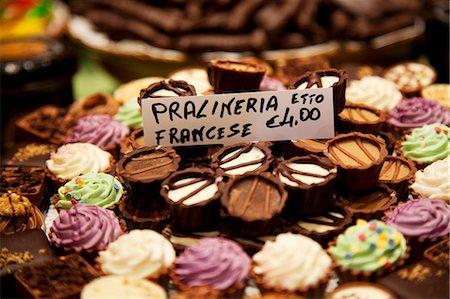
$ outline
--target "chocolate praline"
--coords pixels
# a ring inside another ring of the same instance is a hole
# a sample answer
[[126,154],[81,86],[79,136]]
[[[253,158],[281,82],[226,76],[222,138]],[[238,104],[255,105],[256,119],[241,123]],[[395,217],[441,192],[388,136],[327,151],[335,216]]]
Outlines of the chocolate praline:
[[408,197],[408,185],[410,180],[414,178],[414,175],[417,170],[413,162],[409,160],[402,157],[394,156],[387,156],[383,164],[379,177],[379,182],[386,185],[392,189],[396,191],[398,200],[401,201],[406,201]]
[[229,177],[242,175],[248,173],[261,173],[269,169],[273,158],[272,154],[269,148],[263,144],[245,143],[241,143],[224,147],[213,155],[211,166],[219,175],[229,176]]
[[285,205],[287,198],[287,193],[279,180],[269,173],[261,174],[248,174],[233,178],[226,183],[221,198],[221,202],[227,213],[227,222],[229,223],[231,230],[245,235],[258,236],[270,234],[278,224],[279,216]]
[[386,119],[386,113],[383,111],[367,105],[354,103],[346,103],[343,111],[338,115],[337,130],[340,133],[346,133],[354,131],[358,131],[364,133],[377,135]]
[[161,191],[161,196],[163,196],[171,211],[172,219],[172,228],[180,230],[197,231],[218,228],[220,216],[220,199],[222,183],[217,182],[215,174],[211,169],[205,168],[189,168],[184,170],[173,173],[170,177],[163,181]]
[[325,157],[321,157],[314,155],[308,155],[301,157],[294,157],[288,160],[282,161],[275,170],[275,174],[282,183],[288,193],[288,198],[283,213],[289,217],[294,219],[306,214],[316,214],[324,211],[333,199],[334,183],[337,177],[337,169],[333,163]]
[[168,81],[164,80],[156,82],[141,90],[138,99],[137,99],[140,106],[143,98],[160,98],[169,97],[169,95],[157,95],[158,91],[167,91],[173,94],[173,96],[195,96],[196,92],[195,87],[187,83],[186,81],[169,79]]

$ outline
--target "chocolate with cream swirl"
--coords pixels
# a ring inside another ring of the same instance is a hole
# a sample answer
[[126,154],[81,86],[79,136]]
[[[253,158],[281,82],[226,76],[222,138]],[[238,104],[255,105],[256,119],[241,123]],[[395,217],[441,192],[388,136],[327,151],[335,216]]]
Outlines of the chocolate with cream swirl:
[[219,238],[202,238],[198,245],[187,248],[176,260],[175,274],[180,281],[188,287],[201,286],[209,286],[219,290],[225,290],[234,287],[243,286],[248,277],[251,261],[249,257],[238,244],[230,240]]
[[56,246],[65,248],[70,251],[72,250],[76,252],[95,251],[106,248],[108,244],[115,240],[123,233],[118,220],[112,211],[101,208],[95,205],[82,204],[78,204],[67,210],[62,210],[54,221],[50,231],[50,239]]

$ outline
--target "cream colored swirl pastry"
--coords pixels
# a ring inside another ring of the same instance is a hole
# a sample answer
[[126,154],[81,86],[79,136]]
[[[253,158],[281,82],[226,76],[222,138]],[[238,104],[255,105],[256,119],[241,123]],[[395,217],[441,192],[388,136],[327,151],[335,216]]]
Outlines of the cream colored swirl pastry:
[[106,298],[141,298],[164,299],[168,297],[164,289],[156,283],[143,279],[137,279],[127,276],[109,275],[101,277],[95,279],[83,287],[81,294],[81,299]]
[[98,173],[105,171],[110,167],[112,157],[110,153],[102,150],[97,146],[89,143],[73,143],[64,145],[58,148],[57,152],[51,154],[50,159],[46,161],[47,169],[59,179],[68,180],[75,178],[77,176],[91,172]]
[[393,82],[377,76],[369,76],[361,79],[352,81],[346,91],[346,100],[350,102],[365,104],[385,111],[392,109],[399,103],[402,98],[402,95]]
[[167,271],[167,270],[173,263],[175,259],[175,252],[173,247],[169,241],[160,234],[152,230],[132,230],[127,234],[120,237],[115,241],[109,244],[108,248],[104,251],[99,252],[99,261],[102,271],[107,274],[127,275],[134,278],[156,278]]
[[433,163],[428,166],[423,170],[416,172],[415,177],[415,182],[411,186],[412,189],[423,197],[434,199],[439,199],[450,203],[450,167],[449,165],[450,161],[448,157],[447,158],[437,161]]
[[331,273],[332,262],[330,258],[318,243],[311,239],[302,235],[287,233],[283,234],[279,234],[274,241],[267,241],[261,251],[260,251],[253,256],[253,260],[255,264],[254,271],[256,275],[261,276],[263,281],[267,286],[275,288],[280,288],[291,291],[298,290],[304,290],[317,285]]

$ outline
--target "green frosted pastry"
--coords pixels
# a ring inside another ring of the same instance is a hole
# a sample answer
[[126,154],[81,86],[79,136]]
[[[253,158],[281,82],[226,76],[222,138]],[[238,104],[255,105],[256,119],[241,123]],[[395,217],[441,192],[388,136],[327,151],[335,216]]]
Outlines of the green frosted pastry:
[[450,153],[449,142],[450,138],[449,134],[450,128],[443,124],[435,123],[434,124],[426,125],[422,127],[414,129],[410,134],[406,135],[406,140],[401,143],[401,150],[404,156],[414,161],[424,163],[431,163],[448,157]]
[[372,220],[368,222],[358,219],[357,224],[348,228],[344,233],[340,235],[337,239],[336,245],[329,248],[330,253],[337,264],[347,270],[356,270],[371,273],[383,268],[387,269],[393,264],[400,260],[405,255],[406,249],[406,241],[403,235],[393,228],[378,220]]
[[88,173],[77,177],[68,182],[63,186],[58,189],[59,201],[55,204],[59,207],[65,209],[70,209],[75,203],[82,203],[96,205],[100,207],[107,208],[112,206],[119,202],[123,193],[123,188],[119,181],[111,175],[102,173]]
[[130,100],[126,102],[125,102],[123,106],[120,107],[117,113],[114,117],[114,119],[126,125],[131,128],[139,128],[143,127],[143,119],[142,115],[141,108],[138,103],[137,100]]

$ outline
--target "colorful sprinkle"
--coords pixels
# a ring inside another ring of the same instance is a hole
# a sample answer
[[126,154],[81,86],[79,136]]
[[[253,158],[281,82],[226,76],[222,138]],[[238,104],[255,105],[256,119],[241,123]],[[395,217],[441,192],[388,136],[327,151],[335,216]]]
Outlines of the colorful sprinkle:
[[75,181],[76,184],[80,186],[84,185],[85,182],[80,178],[76,178]]
[[382,233],[382,229],[380,228],[376,228],[376,233],[381,234]]
[[376,246],[374,243],[370,243],[369,248],[371,250],[375,250]]
[[119,190],[120,188],[120,186],[116,183],[114,183],[113,186],[115,190]]
[[373,231],[377,230],[375,229],[377,228],[375,223],[371,223],[369,226],[369,230]]
[[384,268],[387,269],[389,269],[390,268],[392,264],[388,261],[384,264]]
[[358,237],[359,240],[361,241],[365,241],[366,237],[362,232]]
[[384,266],[387,262],[388,264],[388,261],[386,257],[384,256],[380,258],[378,262],[380,264],[378,265],[382,265]]
[[376,248],[384,249],[388,247],[388,245],[386,241],[384,240],[378,240],[376,246],[378,247]]
[[73,205],[79,204],[78,203],[76,200],[72,199],[70,201],[72,204]]
[[379,236],[379,240],[386,241],[388,238],[388,236],[384,233],[380,233]]
[[439,133],[443,130],[439,127],[435,127],[435,131],[438,133]]
[[366,225],[367,223],[368,222],[362,219],[357,219],[356,224],[357,225]]
[[345,255],[345,259],[352,259],[352,255],[348,253],[346,254]]

